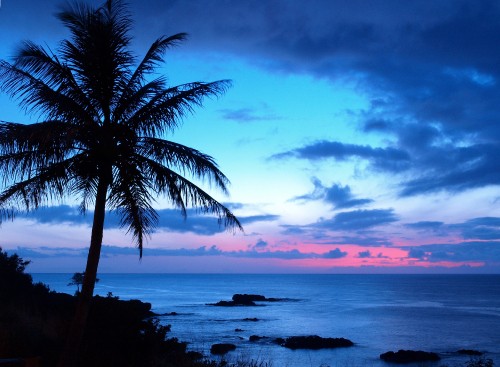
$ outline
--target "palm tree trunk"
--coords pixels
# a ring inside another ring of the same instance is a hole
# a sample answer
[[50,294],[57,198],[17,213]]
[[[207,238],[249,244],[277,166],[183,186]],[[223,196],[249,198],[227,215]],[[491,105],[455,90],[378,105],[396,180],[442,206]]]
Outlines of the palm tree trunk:
[[101,178],[98,185],[96,197],[90,246],[87,261],[81,292],[78,298],[75,315],[70,328],[65,347],[62,352],[58,365],[58,367],[76,367],[79,362],[79,353],[83,338],[85,327],[91,304],[95,285],[102,243],[104,224],[106,203],[108,184],[108,180]]

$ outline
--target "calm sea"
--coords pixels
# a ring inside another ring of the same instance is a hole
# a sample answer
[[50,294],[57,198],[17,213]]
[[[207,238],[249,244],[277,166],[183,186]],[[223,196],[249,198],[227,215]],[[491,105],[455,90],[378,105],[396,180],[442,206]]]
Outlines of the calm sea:
[[[145,274],[100,274],[95,293],[105,296],[110,292],[121,299],[138,299],[151,303],[154,311],[160,314],[173,313],[177,315],[160,317],[161,323],[173,325],[170,336],[189,342],[189,349],[207,353],[212,343],[234,343],[238,348],[228,356],[237,359],[271,361],[274,367],[322,367],[386,366],[379,358],[380,354],[390,350],[409,349],[438,352],[443,360],[430,366],[450,366],[463,365],[471,358],[455,353],[460,349],[473,349],[485,352],[485,357],[493,359],[496,366],[500,365],[500,275],[209,275]],[[270,342],[272,338],[295,335],[318,335],[324,337],[343,337],[354,341],[355,347],[318,351],[291,351]],[[288,298],[286,302],[269,303],[261,307],[216,307],[205,304],[230,299],[234,293],[260,294],[267,297]],[[33,274],[34,280],[43,282],[56,291],[74,293],[75,288],[67,286],[72,274]],[[257,342],[248,341],[250,335],[270,337]]]

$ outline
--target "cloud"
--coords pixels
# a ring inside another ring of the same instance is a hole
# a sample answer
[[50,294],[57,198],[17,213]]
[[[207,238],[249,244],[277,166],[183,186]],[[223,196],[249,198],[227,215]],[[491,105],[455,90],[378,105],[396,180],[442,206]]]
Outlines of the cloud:
[[372,210],[358,210],[339,213],[330,219],[322,219],[311,226],[321,228],[331,230],[342,231],[363,230],[378,226],[395,222],[399,220],[392,209],[374,209]]
[[[323,79],[351,83],[373,103],[357,117],[362,132],[387,135],[385,147],[377,147],[324,140],[276,154],[274,158],[295,158],[313,160],[335,159],[342,160],[355,158],[366,160],[373,169],[386,173],[406,173],[401,179],[400,196],[413,196],[445,190],[453,192],[500,184],[500,172],[496,169],[500,137],[500,90],[497,86],[500,79],[500,52],[496,35],[500,33],[500,4],[493,0],[474,0],[429,2],[422,0],[404,4],[396,1],[375,2],[373,7],[366,7],[362,2],[318,1],[306,9],[284,1],[274,0],[263,5],[258,3],[233,5],[221,11],[221,2],[211,1],[214,8],[229,16],[224,24],[198,24],[196,28],[204,28],[204,39],[221,35],[214,32],[222,27],[227,30],[218,44],[221,50],[283,72],[308,74]],[[232,15],[248,14],[236,22]],[[186,11],[182,5],[175,10]]]
[[280,119],[278,116],[268,113],[263,114],[259,111],[254,109],[248,108],[241,108],[239,109],[224,109],[219,111],[224,119],[229,120],[245,123],[259,121],[276,120]]
[[358,252],[358,257],[361,258],[369,258],[371,257],[371,253],[368,249],[367,251]]
[[281,217],[278,215],[274,215],[268,214],[270,215],[264,215],[242,216],[238,216],[238,218],[242,224],[243,225],[245,225],[258,222],[271,222],[276,221]]
[[474,261],[478,262],[482,262],[486,264],[491,264],[500,263],[500,241],[473,241],[469,242],[464,242],[456,244],[429,244],[411,248],[408,252],[408,257],[418,259],[423,261],[438,262],[444,261],[453,262],[470,262]]
[[335,208],[340,209],[350,208],[365,205],[374,201],[370,199],[356,199],[352,193],[350,187],[347,185],[342,187],[340,184],[334,184],[329,188],[323,186],[320,180],[313,178],[314,190],[312,193],[296,197],[292,200],[323,200],[328,203],[332,204]]
[[349,236],[343,236],[336,233],[333,234],[325,228],[318,228],[317,223],[307,225],[280,225],[284,229],[281,234],[293,236],[301,236],[304,238],[308,238],[308,241],[323,245],[355,245],[365,247],[389,247],[393,245],[391,239],[386,236],[375,236],[372,229],[368,231],[360,230],[350,234]]
[[478,218],[471,219],[461,224],[456,224],[451,226],[452,228],[461,230],[463,238],[469,240],[473,239],[478,240],[500,240],[500,218],[496,217],[482,217]]
[[450,234],[451,232],[459,234],[464,240],[500,240],[500,218],[496,217],[480,217],[476,218],[473,218],[464,222],[447,224],[437,221],[425,221],[407,224],[404,226],[421,231],[431,231],[438,235],[445,236]]
[[422,221],[418,222],[405,224],[409,228],[420,230],[435,230],[439,229],[443,227],[444,223],[439,221]]
[[[183,218],[179,210],[173,209],[158,209],[159,220],[155,230],[160,231],[168,231],[182,233],[193,233],[201,235],[214,235],[225,231],[225,227],[219,224],[216,217],[202,214],[193,209],[187,209],[187,219]],[[59,205],[60,206],[42,207],[35,211],[27,213],[19,213],[17,217],[33,220],[39,223],[56,225],[61,224],[79,225],[92,226],[93,211],[88,211],[85,216],[80,213],[77,207],[65,205]],[[254,216],[238,217],[243,225],[259,222],[274,221],[280,218],[276,215],[256,215]],[[106,212],[105,229],[113,229],[120,228],[120,219],[116,212]],[[239,208],[238,204],[234,207]]]
[[375,168],[383,170],[398,172],[403,171],[409,168],[410,157],[407,152],[396,148],[375,148],[368,146],[340,143],[341,142],[321,140],[292,150],[273,155],[270,159],[283,159],[292,157],[302,159],[313,160],[334,159],[339,161],[343,161],[352,158],[361,158],[366,159],[372,163]]
[[332,259],[338,259],[347,256],[347,252],[344,252],[342,251],[338,248],[335,249],[328,252],[322,256],[323,258]]
[[[328,258],[329,259],[339,259],[347,256],[347,252],[344,252],[337,248],[326,253],[302,252],[296,249],[281,251],[274,251],[266,250],[266,246],[261,246],[266,243],[260,239],[255,246],[251,246],[250,250],[230,251],[223,251],[214,245],[210,246],[202,246],[192,249],[180,248],[176,249],[156,248],[144,248],[144,256],[151,257],[165,256],[168,257],[197,257],[220,256],[239,258],[264,259],[278,259],[287,260]],[[76,257],[85,258],[88,252],[88,248],[57,248],[41,247],[35,248],[18,247],[15,251],[18,255],[26,259]],[[106,258],[114,256],[138,256],[138,249],[131,247],[123,247],[103,245],[101,257]]]

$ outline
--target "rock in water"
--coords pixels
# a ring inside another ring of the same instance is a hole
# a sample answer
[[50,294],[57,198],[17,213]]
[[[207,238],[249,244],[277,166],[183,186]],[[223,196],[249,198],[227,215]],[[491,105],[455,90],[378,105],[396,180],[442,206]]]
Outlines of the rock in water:
[[472,356],[481,356],[483,353],[481,351],[466,349],[461,349],[456,352],[459,354],[460,354]]
[[437,361],[441,359],[438,354],[431,352],[420,351],[406,350],[400,350],[397,352],[390,351],[380,355],[380,359],[381,359],[387,362],[398,363],[412,363],[416,362]]
[[210,353],[216,355],[222,355],[227,353],[236,349],[236,345],[227,343],[222,343],[218,344],[214,344],[211,346]]
[[255,335],[252,335],[249,337],[249,341],[253,342],[258,341],[267,337]]
[[347,347],[355,345],[353,342],[347,339],[343,338],[324,338],[314,335],[310,336],[294,336],[286,338],[281,344],[283,346],[290,349],[315,349],[313,350],[330,348]]

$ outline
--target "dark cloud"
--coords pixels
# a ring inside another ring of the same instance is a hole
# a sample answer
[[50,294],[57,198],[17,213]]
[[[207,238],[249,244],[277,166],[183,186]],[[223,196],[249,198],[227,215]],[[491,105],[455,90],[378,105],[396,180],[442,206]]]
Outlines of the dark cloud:
[[432,233],[433,235],[440,236],[444,237],[450,235],[450,231],[455,231],[448,225],[443,222],[437,221],[419,221],[421,222],[409,223],[405,224],[405,227],[415,230],[422,233]]
[[262,240],[261,238],[260,240],[258,240],[256,244],[253,246],[256,248],[265,248],[269,245],[268,244],[267,242]]
[[332,204],[335,208],[340,209],[350,208],[365,205],[374,201],[370,199],[358,199],[354,197],[349,186],[342,186],[338,184],[334,184],[329,188],[323,186],[320,180],[313,178],[314,190],[312,193],[304,195],[294,198],[294,200],[323,200],[328,203]]
[[238,218],[242,224],[243,225],[245,225],[257,222],[270,222],[278,220],[281,217],[277,215],[255,215],[253,216],[239,216]]
[[[25,247],[18,247],[15,251],[19,256],[29,260],[35,258],[42,258],[65,257],[86,257],[88,254],[88,248],[68,248],[60,247],[56,248],[46,247],[31,248]],[[135,253],[137,254],[137,249]]]
[[[500,174],[496,166],[496,159],[499,155],[500,125],[500,91],[497,85],[500,75],[500,53],[498,46],[500,30],[500,4],[493,0],[472,0],[429,2],[424,0],[401,3],[390,1],[376,1],[369,6],[356,2],[316,1],[305,9],[284,1],[274,0],[265,3],[247,3],[221,8],[221,2],[212,1],[213,9],[228,15],[222,23],[199,22],[196,26],[202,39],[218,38],[220,50],[253,60],[281,71],[307,73],[323,78],[355,82],[359,90],[372,99],[372,105],[359,116],[361,130],[367,133],[390,134],[393,139],[384,147],[372,147],[325,140],[277,154],[273,158],[293,157],[312,160],[331,158],[342,160],[353,158],[366,159],[375,169],[387,172],[406,172],[411,179],[401,182],[401,195],[408,196],[444,190],[457,191],[500,184]],[[203,14],[200,8],[177,4],[172,10],[182,13]],[[221,29],[227,30],[221,35],[214,32]]]
[[380,247],[384,246],[389,247],[394,244],[386,237],[378,237],[373,235],[373,230],[366,231],[362,230],[354,231],[353,235],[345,236],[332,235],[332,233],[323,228],[318,228],[317,223],[307,225],[280,225],[285,230],[281,233],[283,234],[294,236],[295,235],[300,235],[304,238],[309,238],[309,240],[317,244],[326,245],[356,245],[366,247]]
[[358,252],[358,257],[361,258],[370,258],[371,256],[371,252],[367,250],[367,251]]
[[362,158],[371,162],[375,168],[385,170],[397,172],[409,169],[410,157],[405,151],[394,148],[374,148],[369,146],[365,146],[322,140],[293,150],[277,154],[271,157],[273,159],[282,159],[291,157],[311,160],[334,159],[340,161],[346,160],[352,158]]
[[420,230],[435,230],[443,227],[444,223],[439,221],[420,221],[420,222],[405,224],[409,228]]
[[331,244],[351,244],[361,246],[378,247],[385,246],[390,247],[393,243],[385,237],[380,237],[368,236],[359,232],[357,236],[346,236],[335,239]]
[[362,230],[378,226],[395,222],[398,220],[392,209],[374,209],[372,210],[358,210],[339,213],[330,219],[323,219],[314,224],[313,227],[323,228],[331,230],[344,231]]
[[243,123],[247,123],[257,121],[277,120],[280,119],[278,116],[271,114],[262,114],[260,110],[258,110],[247,108],[242,108],[240,109],[225,109],[219,111],[224,119],[229,120],[235,121]]
[[451,228],[460,230],[464,239],[471,240],[500,240],[500,218],[496,217],[481,217],[472,219],[460,224],[455,224],[450,226]]
[[500,263],[500,241],[473,241],[469,242],[464,242],[456,244],[433,244],[416,247],[411,248],[408,253],[408,257],[418,259],[423,261],[438,262],[442,261],[457,262],[481,262],[487,264],[491,264]]
[[[214,245],[210,246],[202,246],[197,248],[191,249],[182,248],[178,249],[154,248],[144,248],[144,256],[157,257],[157,256],[180,257],[191,257],[222,256],[238,258],[269,259],[298,260],[296,259],[315,259],[319,258],[338,259],[346,256],[348,254],[337,248],[324,254],[311,252],[302,252],[296,249],[284,251],[275,251],[265,250],[265,246],[258,246],[266,242],[260,240],[252,249],[245,251],[223,251]],[[88,248],[51,248],[47,247],[31,248],[19,247],[15,252],[26,259],[65,257],[79,257],[84,258],[87,256]],[[102,257],[122,256],[125,255],[138,256],[138,249],[131,247],[122,247],[102,245]]]
[[446,236],[453,232],[458,234],[465,240],[500,240],[500,218],[496,217],[478,217],[466,221],[462,223],[458,223],[446,224],[442,222],[426,221],[406,224],[406,227],[413,229],[424,231],[431,231],[438,235]]
[[338,248],[335,249],[330,251],[321,256],[324,258],[331,259],[338,259],[347,256],[347,252],[344,252],[342,251]]
[[[157,212],[159,216],[159,220],[156,230],[160,230],[184,233],[193,233],[201,235],[214,235],[225,231],[225,227],[219,224],[216,217],[202,214],[193,209],[188,209],[186,220],[181,214],[179,210],[173,209],[159,209]],[[56,224],[84,225],[92,226],[92,211],[88,211],[86,215],[82,215],[76,207],[65,205],[44,207],[29,213],[19,213],[19,217],[33,220],[39,223],[58,225]],[[256,215],[254,216],[239,217],[242,224],[245,225],[257,222],[270,221],[276,221],[280,216],[272,215]],[[116,212],[106,212],[105,229],[113,229],[120,228],[120,219]],[[237,204],[234,208],[240,208]]]

